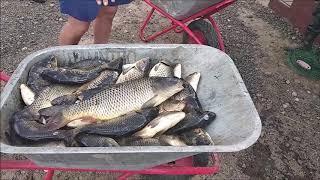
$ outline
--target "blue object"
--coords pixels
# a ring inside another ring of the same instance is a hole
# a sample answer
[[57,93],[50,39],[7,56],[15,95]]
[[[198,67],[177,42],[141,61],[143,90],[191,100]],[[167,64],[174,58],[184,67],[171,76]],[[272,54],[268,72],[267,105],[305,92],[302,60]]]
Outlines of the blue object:
[[[81,21],[84,21],[89,22],[94,20],[98,14],[100,9],[104,5],[98,5],[95,0],[60,0],[60,7],[61,13],[70,15],[71,16]],[[130,3],[133,0],[113,0],[114,1],[113,3],[112,0],[110,0],[108,6],[116,6]]]

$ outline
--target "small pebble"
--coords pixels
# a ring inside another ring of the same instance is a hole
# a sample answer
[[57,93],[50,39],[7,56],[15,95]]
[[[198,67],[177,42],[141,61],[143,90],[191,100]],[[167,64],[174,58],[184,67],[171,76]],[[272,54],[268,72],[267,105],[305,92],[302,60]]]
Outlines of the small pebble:
[[242,168],[246,168],[246,165],[244,164],[242,164]]
[[54,3],[50,3],[50,7],[54,7],[56,5]]
[[309,91],[306,92],[309,94],[311,94],[311,92]]
[[293,95],[294,97],[298,95],[297,94],[294,90],[292,93],[292,97]]
[[298,102],[299,100],[299,98],[295,98],[294,100]]
[[226,27],[230,28],[233,26],[229,25]]
[[296,141],[300,142],[301,140],[301,138],[299,137],[294,137],[293,139]]
[[266,75],[272,75],[272,72],[266,71],[268,72],[265,72]]
[[63,18],[60,18],[57,20],[62,21],[63,21]]
[[292,40],[295,40],[297,38],[294,36],[293,35]]
[[284,105],[283,103],[283,108],[288,108],[289,107],[289,103],[285,103]]
[[290,84],[290,81],[288,80],[286,80],[286,84]]
[[286,143],[285,146],[288,147],[291,145],[288,143]]
[[23,22],[23,20],[19,20],[18,22],[22,24]]
[[22,50],[23,51],[27,50],[27,47],[23,47]]
[[232,20],[228,19],[226,20],[229,22]]
[[294,80],[296,84],[297,83],[300,84],[302,82],[300,80],[296,79]]
[[262,94],[257,93],[259,94],[255,95],[258,97],[262,97]]

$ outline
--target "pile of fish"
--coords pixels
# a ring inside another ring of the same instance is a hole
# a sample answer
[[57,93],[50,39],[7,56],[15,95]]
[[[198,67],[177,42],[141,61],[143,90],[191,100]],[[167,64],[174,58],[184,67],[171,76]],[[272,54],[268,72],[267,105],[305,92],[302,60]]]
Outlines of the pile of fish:
[[11,119],[12,128],[15,134],[26,140],[47,142],[59,140],[63,140],[66,146],[110,147],[119,146],[176,146],[199,145],[213,145],[212,139],[204,129],[217,117],[215,113],[203,110],[196,93],[200,78],[200,73],[195,72],[184,78],[181,78],[182,70],[181,64],[174,64],[164,61],[159,61],[155,63],[148,58],[141,59],[132,64],[125,64],[122,58],[111,61],[92,59],[83,60],[67,66],[60,65],[56,57],[52,56],[34,64],[29,72],[27,83],[20,86],[22,99],[26,105],[22,110],[15,113]]

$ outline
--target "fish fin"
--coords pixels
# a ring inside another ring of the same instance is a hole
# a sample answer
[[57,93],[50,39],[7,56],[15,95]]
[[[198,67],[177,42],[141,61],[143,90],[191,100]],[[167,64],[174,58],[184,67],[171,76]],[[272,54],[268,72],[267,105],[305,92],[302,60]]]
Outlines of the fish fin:
[[106,86],[101,86],[103,87],[99,87],[91,89],[86,90],[79,95],[78,98],[78,99],[82,101],[83,100],[89,99],[94,95],[106,89]]
[[163,97],[159,96],[160,95],[156,95],[142,105],[142,109],[153,107],[157,106],[158,105],[160,104],[158,103],[163,101]]
[[64,126],[68,123],[63,116],[63,113],[61,112],[56,113],[53,117],[48,118],[48,120],[47,124],[43,125],[49,130],[56,130]]
[[69,105],[74,104],[77,100],[77,99],[76,95],[70,94],[68,95],[64,95],[56,98],[51,101],[51,103],[53,106],[60,105]]
[[182,73],[182,69],[181,64],[176,64],[173,70],[174,73],[174,77],[181,78]]
[[53,116],[58,113],[62,111],[66,106],[60,105],[62,106],[53,106],[46,108],[40,109],[39,112],[40,115],[49,117]]

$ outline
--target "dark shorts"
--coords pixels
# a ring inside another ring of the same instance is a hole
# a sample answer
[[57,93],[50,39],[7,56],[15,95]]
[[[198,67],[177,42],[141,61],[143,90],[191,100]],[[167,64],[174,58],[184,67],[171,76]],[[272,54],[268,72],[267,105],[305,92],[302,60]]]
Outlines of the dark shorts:
[[[98,14],[100,9],[102,6],[97,5],[96,0],[60,0],[60,7],[61,13],[69,15],[81,21],[84,21],[89,22],[94,20]],[[111,2],[111,0],[109,0],[109,6],[116,6],[129,3],[133,0],[115,0],[115,2]]]

